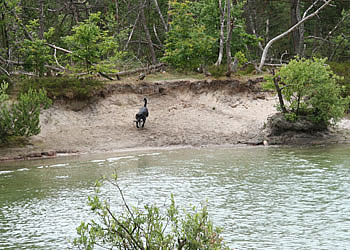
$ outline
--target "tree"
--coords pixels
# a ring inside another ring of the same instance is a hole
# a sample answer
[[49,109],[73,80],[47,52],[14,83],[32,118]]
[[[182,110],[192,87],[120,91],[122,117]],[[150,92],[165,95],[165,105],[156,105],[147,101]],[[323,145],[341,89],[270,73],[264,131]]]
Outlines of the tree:
[[39,76],[43,76],[47,70],[45,66],[53,61],[53,56],[50,55],[50,48],[44,44],[48,43],[47,42],[46,38],[53,34],[55,30],[51,29],[49,32],[45,32],[41,35],[44,36],[40,38],[40,29],[38,32],[39,25],[38,20],[32,20],[28,26],[27,24],[27,29],[31,35],[31,39],[24,39],[23,43],[23,47],[20,49],[23,54],[24,60],[24,67],[26,70],[33,71]]
[[9,84],[3,82],[0,86],[0,143],[6,142],[9,137],[17,136],[21,136],[28,137],[40,133],[40,128],[39,119],[40,111],[41,107],[48,108],[51,104],[51,100],[47,98],[45,90],[34,91],[36,90],[31,89],[26,93],[20,94],[17,101],[11,105],[10,105],[5,101],[9,98],[5,92]]
[[304,13],[302,19],[299,21],[286,31],[280,34],[269,41],[266,45],[263,51],[258,69],[260,71],[262,71],[262,67],[264,66],[267,54],[269,49],[272,45],[273,43],[287,35],[300,26],[309,19],[315,16],[323,9],[333,1],[334,0],[327,0],[318,8],[312,13],[308,15],[307,15],[310,10],[318,3],[318,0],[316,0]]
[[135,249],[139,250],[148,249],[212,249],[214,250],[227,249],[220,234],[221,230],[213,226],[209,218],[208,210],[204,205],[200,210],[194,207],[182,217],[173,197],[171,195],[171,202],[168,208],[163,210],[154,205],[145,205],[143,209],[139,209],[134,207],[130,207],[125,200],[123,193],[117,182],[117,178],[115,175],[115,179],[111,182],[118,190],[123,203],[123,211],[118,213],[113,212],[110,204],[106,201],[101,201],[99,195],[101,182],[96,183],[95,195],[89,198],[89,206],[99,220],[92,220],[88,223],[84,222],[76,229],[79,237],[74,240],[75,245],[87,249],[92,249],[96,246],[111,249]]
[[[331,71],[330,66],[326,65],[326,59],[320,59],[316,58],[310,59],[301,59],[297,58],[290,61],[288,65],[284,65],[274,76],[268,78],[268,83],[265,87],[275,88],[279,95],[280,107],[287,119],[294,121],[302,118],[310,121],[314,124],[318,124],[318,127],[325,128],[329,125],[335,124],[341,118],[344,116],[344,112],[349,103],[349,98],[343,98],[341,94],[342,89],[337,83],[338,77]],[[283,95],[283,100],[280,99]]]
[[100,14],[99,12],[90,15],[88,19],[78,24],[77,26],[73,27],[73,34],[65,37],[64,40],[72,49],[72,54],[71,54],[73,61],[78,64],[74,67],[78,70],[82,70],[89,74],[101,71],[104,72],[113,72],[112,64],[111,64],[105,59],[112,59],[121,55],[117,50],[117,41],[112,36],[108,36],[108,31],[105,31],[100,28],[101,24]]
[[202,64],[206,64],[208,58],[210,57],[215,40],[211,35],[206,34],[204,25],[200,25],[195,19],[191,9],[191,2],[187,1],[182,2],[172,1],[171,3],[172,9],[169,14],[171,18],[170,26],[171,28],[168,33],[168,37],[165,46],[165,53],[163,60],[176,68],[180,70],[192,70],[199,67]]

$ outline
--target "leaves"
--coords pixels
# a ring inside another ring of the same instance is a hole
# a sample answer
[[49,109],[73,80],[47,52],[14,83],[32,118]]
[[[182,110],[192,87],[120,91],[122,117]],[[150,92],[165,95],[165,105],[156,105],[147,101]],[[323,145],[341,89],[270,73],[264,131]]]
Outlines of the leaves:
[[3,91],[7,88],[6,84],[2,84],[0,89],[0,143],[7,141],[8,137],[15,136],[23,136],[28,137],[40,133],[40,128],[39,119],[40,111],[41,107],[48,108],[51,104],[51,100],[47,98],[45,90],[34,91],[36,90],[30,89],[26,94],[20,94],[18,101],[9,106],[1,102],[1,100],[4,100],[4,96]]
[[171,29],[168,33],[168,37],[165,46],[165,53],[163,60],[179,70],[193,70],[206,62],[208,57],[210,57],[211,50],[216,39],[206,33],[205,26],[198,24],[195,19],[192,12],[192,4],[188,1],[183,2],[171,1],[172,10],[169,13],[172,19],[171,25]]
[[[174,197],[171,195],[169,208],[163,209],[151,204],[145,205],[142,209],[134,208],[131,211],[123,197],[124,210],[117,213],[111,211],[110,205],[107,201],[102,202],[98,196],[99,192],[99,186],[97,186],[95,195],[89,198],[89,205],[98,217],[98,222],[92,219],[89,223],[84,222],[76,229],[79,237],[74,240],[74,244],[84,249],[92,249],[96,246],[108,248],[125,249],[227,249],[220,234],[220,229],[214,227],[210,220],[206,205],[199,209],[194,207],[188,212],[180,213],[179,208],[176,206]],[[124,197],[120,188],[115,179],[111,183],[117,187],[121,196]]]
[[[316,58],[310,59],[304,59],[297,58],[290,61],[288,65],[284,65],[276,75],[279,80],[279,87],[282,91],[283,97],[286,102],[287,113],[286,115],[289,120],[297,120],[301,115],[316,124],[316,123],[327,125],[335,124],[339,119],[343,117],[345,109],[349,102],[348,98],[343,98],[341,94],[342,88],[336,83],[340,78],[330,70],[330,66],[326,65],[326,59],[320,59]],[[272,78],[268,78],[268,85],[271,86]]]
[[88,19],[73,27],[73,34],[65,37],[64,40],[68,46],[70,46],[73,52],[72,56],[72,60],[78,64],[74,68],[78,70],[85,70],[88,74],[95,73],[100,71],[105,72],[113,72],[113,65],[106,60],[107,56],[111,59],[117,59],[121,54],[117,50],[117,41],[112,36],[108,36],[108,32],[101,29],[101,25],[100,12],[89,15]]

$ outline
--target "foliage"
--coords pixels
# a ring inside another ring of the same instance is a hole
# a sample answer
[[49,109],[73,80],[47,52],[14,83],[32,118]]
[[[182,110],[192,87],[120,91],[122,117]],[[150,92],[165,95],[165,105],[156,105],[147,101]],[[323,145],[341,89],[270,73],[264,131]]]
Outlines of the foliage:
[[130,207],[125,201],[124,195],[116,181],[116,177],[112,183],[118,189],[124,204],[124,211],[117,214],[112,212],[110,204],[106,201],[101,201],[99,195],[101,182],[97,182],[95,193],[94,197],[89,197],[89,206],[96,215],[99,220],[92,220],[89,222],[82,222],[77,231],[79,237],[74,240],[74,244],[85,249],[92,249],[96,246],[103,247],[110,249],[209,249],[228,249],[224,244],[223,240],[220,236],[220,230],[214,227],[209,218],[207,209],[204,205],[200,210],[194,207],[182,217],[173,197],[171,195],[171,203],[167,209],[161,209],[154,205],[145,205],[143,209],[139,209],[135,207]]
[[43,78],[30,78],[26,79],[21,83],[22,87],[21,92],[27,92],[31,88],[38,90],[41,89],[45,89],[49,98],[54,99],[59,99],[82,100],[87,100],[94,96],[99,91],[103,88],[104,84],[100,81],[95,79],[83,78],[59,77],[47,77]]
[[[37,30],[39,25],[37,20],[31,20],[29,25],[27,25],[27,30],[31,33],[32,39],[24,39],[23,43],[23,47],[20,49],[23,54],[24,58],[24,69],[35,72],[39,76],[43,76],[46,71],[45,64],[50,64],[53,59],[50,53],[50,48],[45,44],[47,43],[46,39],[39,39],[36,29]],[[49,37],[55,31],[51,28],[50,31],[44,34],[46,38]]]
[[[304,117],[315,124],[324,124],[325,126],[336,123],[339,119],[343,117],[345,109],[349,102],[349,98],[341,98],[341,87],[337,83],[339,77],[334,74],[326,63],[326,59],[319,59],[315,58],[311,59],[301,59],[297,58],[290,61],[288,65],[284,65],[275,76],[278,78],[278,83],[284,99],[287,112],[285,114],[288,119],[292,121]],[[273,84],[273,77],[269,77],[267,85],[264,87],[275,87]]]
[[64,40],[73,50],[72,59],[77,64],[75,67],[78,71],[82,70],[89,74],[99,72],[116,72],[113,69],[113,61],[121,55],[117,50],[118,49],[117,42],[112,36],[109,36],[107,31],[101,29],[102,23],[101,24],[100,12],[89,15],[88,19],[73,27],[73,34],[65,37]]
[[206,27],[197,23],[191,10],[191,1],[178,2],[176,1],[171,1],[172,10],[169,13],[172,20],[170,23],[171,29],[168,33],[168,35],[165,46],[165,54],[162,60],[181,71],[197,69],[201,64],[207,64],[207,59],[210,55],[215,39],[211,36],[205,33]]
[[341,77],[338,81],[339,84],[345,86],[345,94],[346,96],[350,96],[350,62],[329,62],[329,64],[333,72]]
[[[41,77],[50,69],[61,70],[62,67],[55,67],[55,63],[79,73],[83,72],[92,73],[100,71],[107,73],[124,67],[114,63],[121,52],[129,54],[128,59],[145,66],[150,60],[150,44],[145,37],[145,29],[151,32],[151,43],[157,57],[182,70],[192,70],[202,64],[212,65],[218,59],[221,11],[217,0],[203,0],[199,1],[179,0],[175,1],[161,0],[144,1],[136,0],[123,1],[107,0],[96,1],[46,0],[37,1],[33,0],[1,0],[0,5],[0,58],[1,72],[17,73],[24,69],[32,72]],[[269,40],[287,30],[296,19],[309,9],[309,14],[325,2],[321,1],[296,1],[237,0],[231,2],[231,19],[233,27],[230,48],[232,56],[241,51],[250,62],[261,57],[261,50],[257,46],[264,47]],[[279,63],[295,57],[297,40],[294,36],[298,34],[303,38],[300,44],[304,44],[301,55],[327,57],[332,61],[345,62],[350,60],[349,48],[350,26],[350,6],[347,0],[337,0],[320,12],[318,16],[305,22],[302,29],[296,30],[290,35],[276,42],[269,50],[268,61],[272,63]],[[64,49],[54,51],[44,44],[48,42]],[[224,36],[227,40],[227,12],[224,16]],[[301,11],[299,15],[295,15],[291,11],[292,7]],[[141,20],[140,15],[141,7],[145,14],[145,20]],[[222,6],[226,8],[227,1],[222,0]],[[74,53],[67,56],[68,50]]]
[[217,66],[215,65],[209,66],[208,70],[213,77],[216,78],[224,77],[227,71],[227,65],[223,64]]
[[5,101],[9,98],[5,93],[8,85],[7,83],[2,83],[0,89],[0,143],[6,142],[9,137],[16,136],[23,136],[28,137],[40,133],[39,116],[41,107],[48,108],[51,103],[50,99],[46,98],[46,92],[42,90],[37,91],[30,88],[27,93],[21,94],[19,96],[17,102],[10,105]]

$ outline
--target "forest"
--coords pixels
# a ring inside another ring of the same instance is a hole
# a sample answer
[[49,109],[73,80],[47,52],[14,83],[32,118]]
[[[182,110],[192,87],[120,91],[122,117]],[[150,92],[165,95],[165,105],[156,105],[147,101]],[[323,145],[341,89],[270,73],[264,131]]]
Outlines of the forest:
[[[40,107],[48,107],[54,99],[82,100],[92,98],[105,84],[104,80],[119,80],[129,73],[138,73],[141,81],[151,69],[187,74],[195,72],[216,78],[274,72],[276,67],[291,65],[269,80],[279,93],[280,108],[288,120],[294,121],[306,115],[308,120],[324,129],[341,118],[349,107],[350,93],[350,0],[195,0],[98,0],[0,0],[0,142],[6,142],[10,137],[35,135],[39,133],[39,119]],[[10,101],[17,94],[17,104]]]
[[163,63],[178,71],[191,71],[195,70],[224,71],[229,75],[242,66],[253,65],[260,72],[264,66],[284,64],[296,56],[309,58],[313,57],[328,58],[328,62],[345,63],[350,62],[350,0],[200,0],[26,0],[0,0],[0,72],[3,77],[28,75],[41,77],[61,74],[90,75],[98,75],[109,78],[121,71]]

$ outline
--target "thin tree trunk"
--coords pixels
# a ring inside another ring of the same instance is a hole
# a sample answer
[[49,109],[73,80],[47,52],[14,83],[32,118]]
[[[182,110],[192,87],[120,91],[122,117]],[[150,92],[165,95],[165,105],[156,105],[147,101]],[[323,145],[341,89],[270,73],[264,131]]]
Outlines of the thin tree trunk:
[[160,8],[157,0],[154,0],[154,3],[160,17],[162,23],[164,27],[165,32],[168,32],[168,27],[167,23],[166,23]]
[[267,55],[269,49],[272,45],[273,43],[282,38],[291,32],[302,24],[309,19],[313,17],[318,14],[321,10],[331,3],[334,0],[327,0],[325,3],[314,12],[311,14],[305,17],[305,13],[301,21],[296,24],[283,33],[275,37],[268,42],[265,47],[262,55],[261,58],[260,64],[258,68],[259,71],[262,71],[262,67],[264,66]]
[[274,70],[273,68],[272,72],[274,85],[277,92],[278,97],[279,99],[280,107],[282,111],[282,113],[287,113],[287,110],[286,110],[282,94],[281,90],[279,86],[279,82],[278,77],[277,78]]
[[115,19],[117,26],[117,32],[119,33],[120,30],[119,29],[120,22],[119,21],[119,0],[115,0]]
[[229,76],[231,75],[232,71],[232,61],[231,48],[232,32],[233,28],[233,24],[231,18],[231,0],[227,0],[227,9],[226,7],[227,13],[227,32],[226,47],[227,65],[227,71],[226,75]]
[[[292,31],[292,50],[296,55],[303,56],[304,36],[304,24],[302,23],[299,27]],[[296,24],[301,21],[300,2],[300,0],[290,0],[291,10],[291,24],[292,26]]]
[[144,9],[145,8],[145,4],[141,1],[143,0],[139,0],[140,10],[140,14],[141,20],[145,34],[151,56],[152,59],[152,63],[155,64],[157,63],[157,60],[153,45],[151,35],[149,29],[147,25]]
[[220,34],[219,47],[219,51],[218,58],[215,64],[217,66],[221,65],[223,57],[224,45],[224,36],[225,18],[225,12],[226,8],[225,6],[223,10],[222,4],[222,0],[219,0],[220,19]]
[[45,30],[44,23],[44,1],[42,0],[40,0],[39,5],[40,5],[39,10],[40,11],[39,18],[39,38],[42,39],[44,38],[44,28]]

